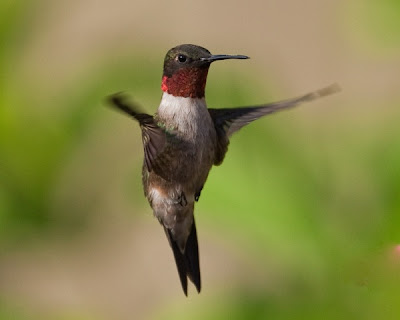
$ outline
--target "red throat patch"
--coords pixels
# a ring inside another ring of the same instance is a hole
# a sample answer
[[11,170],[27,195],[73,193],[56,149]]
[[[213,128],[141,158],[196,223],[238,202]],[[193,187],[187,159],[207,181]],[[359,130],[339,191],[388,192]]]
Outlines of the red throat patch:
[[176,72],[170,77],[163,75],[161,87],[162,91],[166,92],[174,96],[186,97],[197,98],[203,98],[205,93],[205,89],[208,71],[208,68],[189,68],[185,69],[182,69]]

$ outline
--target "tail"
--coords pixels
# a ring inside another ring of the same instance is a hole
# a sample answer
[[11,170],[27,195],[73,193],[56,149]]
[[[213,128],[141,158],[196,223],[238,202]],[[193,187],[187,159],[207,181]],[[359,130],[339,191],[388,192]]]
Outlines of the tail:
[[181,252],[171,233],[171,231],[165,227],[164,228],[166,234],[173,252],[182,287],[185,294],[187,297],[187,278],[191,279],[197,290],[199,294],[201,290],[201,282],[199,262],[199,258],[197,236],[195,223],[194,219],[189,236],[185,248],[184,253]]

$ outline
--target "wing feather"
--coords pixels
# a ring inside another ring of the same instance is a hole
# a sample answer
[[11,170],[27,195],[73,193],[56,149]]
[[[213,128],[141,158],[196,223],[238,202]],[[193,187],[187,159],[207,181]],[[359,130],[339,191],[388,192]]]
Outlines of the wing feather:
[[119,93],[114,95],[110,97],[110,101],[112,105],[116,107],[120,110],[129,115],[139,122],[142,132],[142,140],[143,144],[145,161],[148,171],[152,171],[154,167],[156,160],[159,155],[164,149],[166,145],[167,139],[166,134],[164,130],[158,126],[153,116],[143,113],[136,111],[134,107],[126,102],[123,96]]
[[221,164],[226,152],[229,142],[229,137],[244,126],[259,118],[272,113],[294,107],[302,103],[307,102],[338,92],[340,89],[337,83],[329,86],[298,97],[268,104],[256,106],[234,108],[218,109],[209,109],[209,112],[214,122],[217,134],[218,141],[217,152],[215,163],[216,165]]

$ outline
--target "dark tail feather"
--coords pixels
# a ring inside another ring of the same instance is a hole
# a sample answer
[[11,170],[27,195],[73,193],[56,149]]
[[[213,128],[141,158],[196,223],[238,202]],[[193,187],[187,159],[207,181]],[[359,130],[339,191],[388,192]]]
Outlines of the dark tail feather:
[[172,236],[171,231],[164,227],[164,229],[168,239],[173,252],[182,287],[182,289],[187,297],[187,276],[193,282],[198,292],[202,291],[201,290],[201,282],[199,262],[199,258],[197,236],[195,223],[193,220],[191,231],[187,241],[184,254],[181,253],[177,244],[174,240]]
[[198,248],[197,233],[194,219],[193,222],[190,234],[188,238],[185,250],[185,258],[187,265],[187,274],[189,278],[194,284],[199,294],[201,290],[201,280],[199,262],[199,255]]

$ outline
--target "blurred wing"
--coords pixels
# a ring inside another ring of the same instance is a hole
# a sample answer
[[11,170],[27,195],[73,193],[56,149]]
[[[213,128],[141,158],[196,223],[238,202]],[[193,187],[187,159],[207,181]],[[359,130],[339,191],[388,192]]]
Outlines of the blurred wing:
[[215,126],[223,130],[228,137],[232,135],[232,134],[251,122],[263,116],[282,110],[294,107],[304,102],[309,102],[314,100],[334,93],[340,90],[338,86],[335,84],[325,88],[309,93],[299,97],[254,107],[244,107],[224,109],[209,109],[211,117],[214,121]]
[[217,165],[221,163],[227,150],[229,142],[229,137],[244,126],[261,117],[278,111],[294,107],[304,102],[309,102],[322,97],[338,92],[340,89],[336,83],[332,85],[296,98],[253,107],[245,107],[222,109],[209,109],[210,114],[214,122],[217,134],[218,142],[217,154],[215,164]]
[[164,150],[166,143],[166,135],[165,131],[158,126],[153,117],[153,116],[135,111],[133,107],[125,102],[121,94],[116,94],[110,97],[110,101],[115,107],[129,115],[138,121],[140,125],[142,132],[142,137],[144,152],[145,161],[148,171],[152,171],[155,161],[158,155]]

